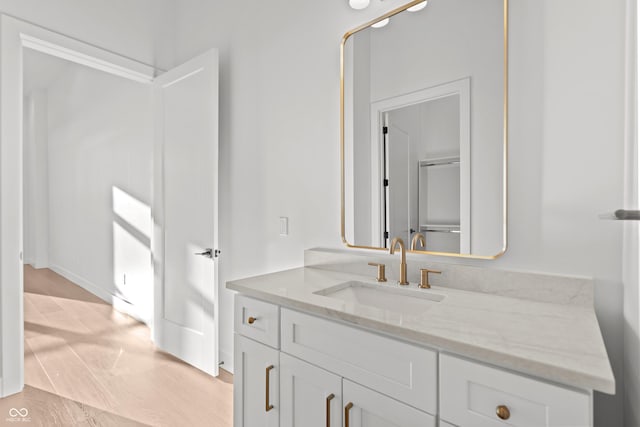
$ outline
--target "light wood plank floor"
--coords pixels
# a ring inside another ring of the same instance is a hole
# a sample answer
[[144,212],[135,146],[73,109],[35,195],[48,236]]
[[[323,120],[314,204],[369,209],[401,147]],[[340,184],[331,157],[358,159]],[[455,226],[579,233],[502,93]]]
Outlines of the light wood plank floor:
[[[156,350],[149,338],[149,329],[143,324],[115,310],[108,304],[50,270],[36,270],[28,266],[25,270],[24,310],[25,314],[25,388],[23,392],[0,400],[0,425],[61,426],[232,426],[232,376],[224,370],[218,378],[213,378],[165,353]],[[30,423],[12,422],[9,413],[11,408],[28,408]]]

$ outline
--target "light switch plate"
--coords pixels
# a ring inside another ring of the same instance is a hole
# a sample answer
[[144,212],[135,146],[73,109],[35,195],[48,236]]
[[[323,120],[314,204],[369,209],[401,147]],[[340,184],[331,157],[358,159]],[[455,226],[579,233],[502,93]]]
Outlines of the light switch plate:
[[279,218],[280,222],[280,236],[288,236],[288,217],[281,217]]

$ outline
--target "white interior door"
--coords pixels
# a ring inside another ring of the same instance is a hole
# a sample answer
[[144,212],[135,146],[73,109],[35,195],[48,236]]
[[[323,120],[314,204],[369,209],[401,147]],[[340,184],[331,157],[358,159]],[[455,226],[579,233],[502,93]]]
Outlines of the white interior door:
[[409,223],[409,138],[407,133],[398,127],[392,124],[388,124],[388,132],[386,136],[386,154],[387,158],[386,175],[388,177],[387,196],[387,217],[389,236],[389,240],[400,236],[406,244],[410,240]]
[[[218,53],[213,49],[160,76],[155,80],[156,106],[156,143],[154,153],[154,256],[155,270],[154,339],[159,348],[212,375],[218,375],[218,347],[217,248],[218,122]],[[212,250],[211,256],[201,255],[208,250]]]

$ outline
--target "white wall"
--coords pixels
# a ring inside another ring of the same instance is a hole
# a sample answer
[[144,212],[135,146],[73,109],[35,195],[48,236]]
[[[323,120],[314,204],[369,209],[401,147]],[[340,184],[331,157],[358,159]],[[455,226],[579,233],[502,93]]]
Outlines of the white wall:
[[23,187],[24,223],[23,229],[24,249],[24,261],[36,268],[46,268],[49,264],[49,230],[48,145],[47,141],[48,129],[48,114],[47,95],[46,90],[36,89],[25,97],[23,122],[24,136],[23,149],[24,167],[23,171],[24,181]]
[[105,299],[111,300],[113,296],[134,303],[133,314],[148,321],[152,313],[152,281],[150,247],[151,217],[150,208],[153,129],[151,95],[151,87],[74,64],[48,90],[49,243],[49,266]]
[[[396,0],[374,1],[366,11],[350,11],[346,1],[327,2],[249,1],[240,3],[194,0],[177,6],[176,64],[214,46],[221,49],[221,267],[221,281],[302,265],[304,249],[314,246],[339,246],[339,42],[344,32],[402,3]],[[619,385],[618,397],[596,396],[596,420],[599,426],[621,426],[622,291],[621,265],[622,231],[620,224],[598,220],[597,215],[621,207],[623,188],[623,155],[624,1],[575,0],[511,1],[510,62],[510,98],[509,251],[498,261],[472,262],[482,266],[594,277],[596,284],[596,308]],[[232,349],[231,292],[221,291],[222,357],[228,367]],[[278,216],[290,216],[290,237],[278,237]]]

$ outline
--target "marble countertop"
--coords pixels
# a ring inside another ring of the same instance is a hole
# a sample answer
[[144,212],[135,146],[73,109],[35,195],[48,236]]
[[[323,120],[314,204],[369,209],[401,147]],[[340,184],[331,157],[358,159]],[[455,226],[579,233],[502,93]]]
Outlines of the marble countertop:
[[313,293],[351,280],[362,281],[385,287],[401,287],[393,281],[378,284],[369,277],[348,273],[306,267],[227,282],[227,288],[246,295],[291,308],[346,322],[395,337],[464,356],[480,361],[581,389],[594,390],[610,394],[615,394],[615,381],[595,313],[592,308],[549,303],[499,296],[435,286],[428,290],[419,289],[415,283],[405,287],[417,293],[428,292],[444,296],[441,302],[428,304],[424,312],[410,314],[361,304],[347,302]]

